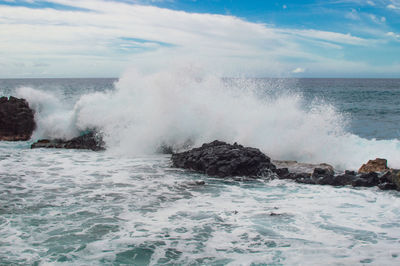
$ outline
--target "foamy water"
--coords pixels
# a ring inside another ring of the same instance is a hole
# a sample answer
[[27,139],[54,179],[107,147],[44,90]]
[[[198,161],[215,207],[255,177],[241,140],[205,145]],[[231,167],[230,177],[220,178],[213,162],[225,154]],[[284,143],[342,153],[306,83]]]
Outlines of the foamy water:
[[[370,158],[381,157],[388,159],[390,166],[400,168],[400,146],[396,133],[396,109],[389,109],[393,116],[379,118],[379,110],[371,116],[367,111],[362,117],[374,117],[364,123],[366,128],[387,125],[382,131],[392,132],[390,137],[378,140],[362,137],[349,129],[354,113],[341,112],[334,103],[320,97],[305,100],[304,94],[284,81],[274,80],[270,82],[247,79],[224,79],[191,67],[145,74],[129,70],[114,86],[97,89],[69,88],[80,81],[65,81],[63,89],[55,89],[49,80],[42,83],[51,85],[48,89],[25,84],[8,93],[26,98],[36,113],[37,128],[30,142],[0,142],[0,265],[247,265],[267,264],[276,265],[352,265],[356,264],[395,265],[400,264],[400,193],[396,191],[381,191],[377,188],[359,188],[303,185],[284,180],[242,182],[229,179],[223,180],[172,168],[169,156],[154,153],[162,143],[178,149],[190,142],[195,146],[216,139],[257,147],[274,159],[298,160],[303,162],[330,163],[338,169],[356,169]],[[38,138],[73,137],[85,130],[94,128],[103,133],[108,150],[102,152],[50,149],[30,149],[31,142]],[[388,100],[380,105],[399,106]],[[361,99],[365,91],[361,91],[353,99]],[[394,94],[387,95],[388,99],[395,99]],[[204,186],[195,181],[205,181]],[[361,102],[355,108],[366,105]],[[376,124],[378,118],[384,122]]]
[[[373,188],[360,189],[305,185],[282,181],[266,181],[242,182],[209,178],[205,176],[170,168],[169,156],[118,157],[105,152],[50,150],[41,149],[30,150],[27,143],[13,143],[1,142],[0,147],[0,174],[2,178],[0,200],[0,264],[36,264],[43,265],[64,263],[68,265],[128,264],[132,265],[157,264],[208,264],[249,265],[253,263],[294,265],[299,264],[317,265],[322,264],[352,264],[371,263],[375,265],[394,265],[399,262],[400,222],[399,193],[383,191]],[[205,185],[194,184],[199,180],[205,180]]]

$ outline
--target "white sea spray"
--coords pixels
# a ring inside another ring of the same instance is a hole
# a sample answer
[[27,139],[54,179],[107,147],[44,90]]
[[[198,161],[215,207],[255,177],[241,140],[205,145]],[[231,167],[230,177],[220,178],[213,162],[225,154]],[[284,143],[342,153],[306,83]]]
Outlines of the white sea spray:
[[141,73],[135,69],[127,71],[115,85],[115,90],[85,94],[69,109],[53,95],[29,88],[18,89],[18,96],[27,98],[37,112],[38,127],[34,137],[73,137],[83,130],[95,128],[103,133],[109,152],[128,155],[147,154],[155,153],[160,144],[180,148],[190,140],[195,146],[217,139],[229,142],[236,142],[249,146],[257,147],[274,159],[294,160],[313,163],[329,163],[340,169],[356,169],[367,160],[382,157],[387,159],[391,167],[400,167],[400,143],[398,139],[386,140],[367,140],[348,132],[346,128],[348,121],[346,114],[342,114],[331,104],[317,99],[307,106],[301,93],[293,90],[281,89],[282,84],[270,84],[260,92],[255,81],[247,79],[238,79],[228,82],[199,68],[191,67],[169,69],[152,73]]

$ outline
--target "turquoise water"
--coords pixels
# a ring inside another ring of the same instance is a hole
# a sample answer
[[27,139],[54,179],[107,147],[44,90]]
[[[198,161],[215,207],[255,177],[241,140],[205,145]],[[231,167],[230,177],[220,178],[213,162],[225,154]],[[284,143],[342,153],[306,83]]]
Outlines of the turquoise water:
[[[111,147],[105,152],[63,150],[29,149],[30,142],[0,142],[0,265],[266,265],[363,265],[398,265],[400,261],[400,194],[396,191],[381,191],[376,188],[359,188],[304,185],[282,180],[261,180],[244,182],[232,179],[223,180],[172,168],[169,156],[153,154],[141,155],[129,153],[124,149]],[[284,81],[268,80],[280,88],[290,87],[302,92],[303,105],[321,98],[353,118],[347,130],[361,137],[368,144],[368,138],[386,139],[382,147],[396,140],[398,102],[398,80],[371,81],[357,80],[296,80]],[[2,94],[12,93],[15,87],[26,85],[47,92],[54,90],[67,110],[86,92],[113,90],[113,80],[61,80],[11,81],[0,81]],[[263,80],[267,93],[271,93],[270,87]],[[392,159],[400,157],[394,149]],[[204,185],[195,181],[205,181]]]
[[[82,151],[44,150],[29,150],[21,144],[1,143],[0,174],[1,178],[0,205],[0,264],[33,264],[40,265],[48,263],[75,265],[148,265],[188,264],[193,265],[227,265],[272,264],[277,265],[310,264],[358,264],[370,262],[375,265],[396,265],[399,261],[400,222],[399,193],[382,191],[374,188],[369,189],[337,188],[325,186],[302,185],[279,180],[246,182],[216,179],[171,168],[168,156],[152,156],[136,158],[118,158],[103,152],[97,153]],[[205,185],[195,184],[196,180],[205,180]]]

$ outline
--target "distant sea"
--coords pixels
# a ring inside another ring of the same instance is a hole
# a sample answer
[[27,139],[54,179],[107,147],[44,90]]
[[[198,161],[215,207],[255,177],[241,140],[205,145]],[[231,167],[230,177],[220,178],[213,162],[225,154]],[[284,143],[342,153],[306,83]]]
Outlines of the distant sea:
[[[396,191],[381,191],[376,188],[359,188],[304,185],[282,180],[258,180],[250,182],[216,178],[172,168],[169,155],[156,154],[157,148],[165,143],[179,150],[189,139],[194,146],[216,139],[257,147],[274,159],[283,159],[332,164],[337,171],[356,169],[370,158],[385,157],[391,167],[400,168],[400,79],[248,79],[222,78],[201,74],[168,71],[149,75],[131,74],[118,79],[0,79],[0,95],[24,97],[36,112],[37,128],[29,142],[0,142],[0,265],[274,265],[398,265],[400,261],[400,193]],[[30,149],[30,143],[40,138],[71,138],[88,129],[96,129],[104,135],[108,150],[102,152],[50,149]],[[196,180],[205,180],[205,185],[195,184]]]

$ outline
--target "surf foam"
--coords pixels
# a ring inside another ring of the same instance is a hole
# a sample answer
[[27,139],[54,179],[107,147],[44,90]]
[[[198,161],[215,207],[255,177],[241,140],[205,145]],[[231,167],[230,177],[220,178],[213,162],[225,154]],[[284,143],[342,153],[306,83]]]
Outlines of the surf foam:
[[96,128],[102,132],[110,152],[131,155],[154,153],[160,145],[168,145],[178,149],[190,141],[196,146],[217,139],[259,148],[272,158],[314,163],[325,162],[342,169],[355,169],[369,159],[380,157],[387,158],[391,167],[400,167],[400,144],[398,140],[367,140],[345,131],[348,119],[331,105],[322,101],[315,101],[306,107],[301,93],[278,89],[282,85],[269,87],[260,92],[257,81],[246,79],[239,79],[227,81],[196,68],[188,67],[143,74],[135,70],[127,71],[115,85],[115,90],[82,95],[70,110],[53,95],[29,88],[19,88],[17,95],[26,98],[37,112],[38,130],[33,137],[71,137],[88,128]]

